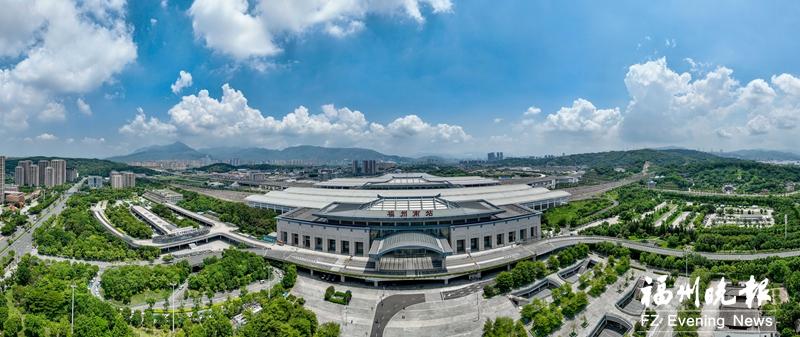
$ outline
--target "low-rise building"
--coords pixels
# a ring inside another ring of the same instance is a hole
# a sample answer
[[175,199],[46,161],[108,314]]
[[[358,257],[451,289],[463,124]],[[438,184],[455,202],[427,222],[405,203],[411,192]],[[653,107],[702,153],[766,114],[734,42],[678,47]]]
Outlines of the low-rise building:
[[25,194],[22,192],[11,191],[8,191],[4,192],[5,197],[5,201],[7,204],[14,205],[20,208],[24,206],[25,204]]
[[183,200],[183,195],[174,191],[166,189],[161,189],[157,190],[147,191],[144,195],[150,199],[152,199],[164,203],[164,202],[168,203],[175,204],[182,200]]

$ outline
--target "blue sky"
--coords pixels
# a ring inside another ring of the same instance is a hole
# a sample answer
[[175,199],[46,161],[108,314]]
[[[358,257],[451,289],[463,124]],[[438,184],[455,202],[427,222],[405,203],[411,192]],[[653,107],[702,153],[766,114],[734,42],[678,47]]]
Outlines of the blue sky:
[[[799,27],[800,6],[790,1],[676,1],[655,3],[639,1],[601,2],[424,0],[404,2],[249,0],[140,1],[100,0],[71,2],[0,0],[8,16],[0,25],[0,114],[0,154],[59,154],[100,157],[129,152],[141,146],[181,140],[195,147],[252,146],[275,148],[301,144],[368,147],[405,155],[436,154],[471,156],[494,150],[518,155],[578,152],[674,145],[702,149],[797,148],[797,121],[800,116],[800,64],[797,58],[800,42],[792,37]],[[191,75],[191,84],[172,92],[181,70]],[[58,13],[73,13],[73,20],[57,18]]]

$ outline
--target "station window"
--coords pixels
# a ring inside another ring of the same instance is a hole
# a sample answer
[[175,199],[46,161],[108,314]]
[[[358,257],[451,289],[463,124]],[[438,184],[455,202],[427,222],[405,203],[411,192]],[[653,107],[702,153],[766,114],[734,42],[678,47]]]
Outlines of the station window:
[[473,251],[477,251],[479,250],[478,243],[478,238],[471,238],[470,241],[470,250]]
[[488,249],[492,248],[492,243],[491,236],[484,236],[483,241],[484,249]]
[[463,240],[457,240],[456,243],[456,253],[464,253],[465,251],[465,240],[461,239]]
[[328,252],[335,253],[336,251],[336,240],[332,239],[329,239],[328,242]]
[[514,233],[513,231],[508,233],[508,242],[511,243],[515,242],[516,240],[515,235],[515,231]]
[[281,241],[285,243],[289,242],[288,241],[288,233],[284,231],[282,231],[281,234]]
[[496,237],[497,246],[499,246],[503,245],[503,234],[497,234]]
[[350,254],[350,242],[348,241],[341,241],[341,253],[344,254]]
[[295,246],[298,246],[299,244],[299,239],[298,234],[294,233],[292,235],[292,240],[291,244]]
[[356,242],[355,253],[355,255],[360,256],[364,254],[364,246],[363,242]]
[[304,235],[303,238],[303,247],[308,248],[312,247],[311,246],[311,243],[310,236]]
[[315,244],[314,248],[315,250],[322,251],[323,249],[322,244],[323,246],[323,239],[318,237],[315,237]]
[[526,239],[526,231],[524,229],[520,229],[522,230],[519,230],[519,237],[521,241],[525,241]]

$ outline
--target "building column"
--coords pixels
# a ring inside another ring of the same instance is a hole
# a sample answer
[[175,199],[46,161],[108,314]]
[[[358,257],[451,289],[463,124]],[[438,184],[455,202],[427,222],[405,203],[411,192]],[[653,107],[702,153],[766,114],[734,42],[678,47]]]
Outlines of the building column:
[[309,269],[310,271],[310,275],[313,276],[314,276],[314,270],[313,269]]
[[444,279],[444,285],[448,285],[449,283],[449,279],[445,278],[447,279]]
[[377,280],[373,280],[373,286],[375,287],[379,287],[379,281]]
[[340,282],[345,282],[346,280],[345,276],[344,275],[340,275]]

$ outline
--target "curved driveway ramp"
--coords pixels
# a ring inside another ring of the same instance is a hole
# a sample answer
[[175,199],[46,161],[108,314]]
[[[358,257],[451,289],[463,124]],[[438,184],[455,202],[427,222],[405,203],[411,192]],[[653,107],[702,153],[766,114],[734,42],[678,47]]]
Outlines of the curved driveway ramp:
[[412,305],[425,302],[425,294],[402,294],[389,296],[382,300],[377,307],[370,335],[372,337],[382,337],[385,327],[394,315],[405,308]]
[[589,335],[589,337],[621,337],[626,335],[633,328],[629,322],[623,318],[620,317],[613,314],[607,313],[595,327]]

